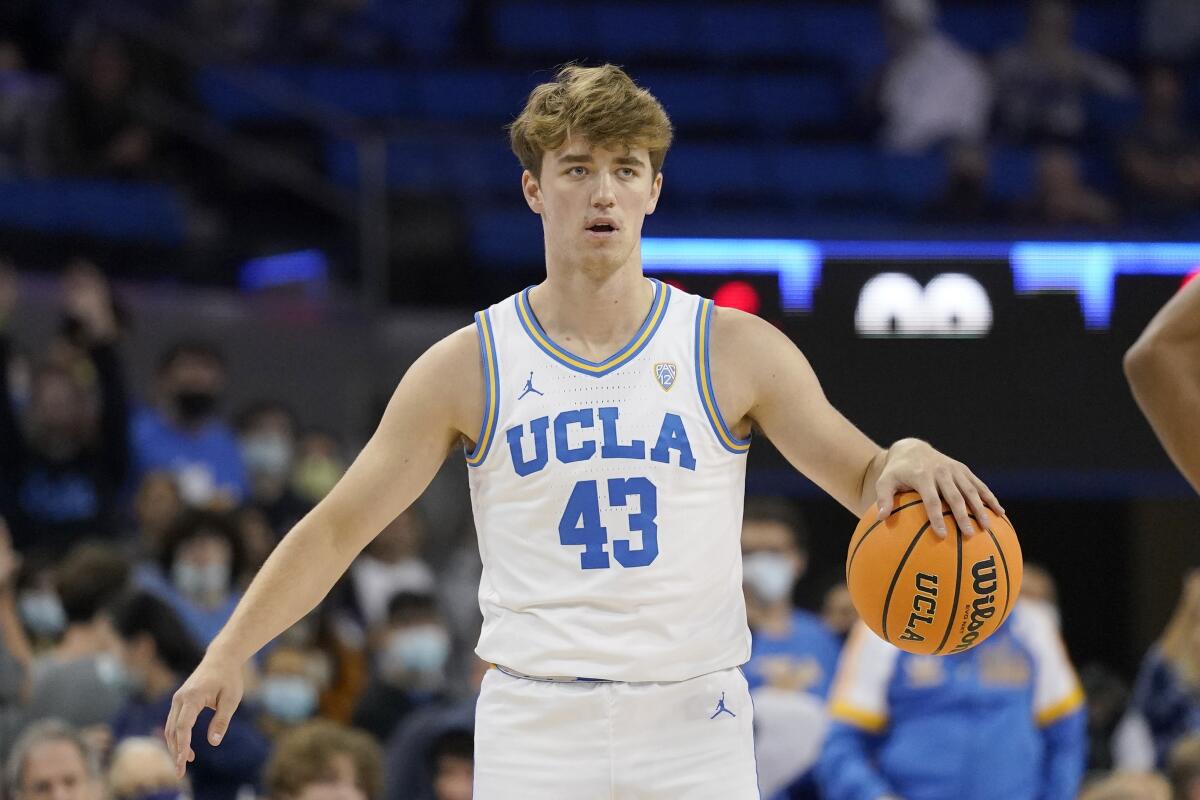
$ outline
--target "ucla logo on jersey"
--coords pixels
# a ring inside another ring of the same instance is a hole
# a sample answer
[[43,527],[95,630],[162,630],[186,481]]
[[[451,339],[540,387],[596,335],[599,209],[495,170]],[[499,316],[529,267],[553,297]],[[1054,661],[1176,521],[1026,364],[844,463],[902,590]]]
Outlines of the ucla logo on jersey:
[[617,407],[586,407],[564,411],[554,416],[542,416],[504,431],[515,472],[522,477],[539,472],[553,459],[565,464],[589,460],[593,458],[611,459],[648,460],[664,464],[676,464],[683,469],[695,471],[697,464],[683,420],[677,413],[665,413],[656,440],[632,439],[624,442],[618,426],[620,414]]
[[657,382],[664,391],[669,391],[673,386],[675,382],[678,370],[676,364],[672,362],[658,362],[654,364],[654,371]]

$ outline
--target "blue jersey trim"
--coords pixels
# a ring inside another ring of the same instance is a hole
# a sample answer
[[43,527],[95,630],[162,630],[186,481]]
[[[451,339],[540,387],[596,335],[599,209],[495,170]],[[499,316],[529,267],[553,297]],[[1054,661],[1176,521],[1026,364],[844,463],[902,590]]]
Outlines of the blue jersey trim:
[[499,382],[498,357],[489,313],[486,310],[475,314],[476,328],[483,366],[484,384],[484,413],[474,450],[466,455],[467,464],[471,467],[479,466],[485,460],[494,437],[499,415]]
[[594,377],[601,377],[623,366],[639,354],[646,346],[660,327],[670,300],[671,291],[670,287],[651,277],[655,292],[650,311],[633,339],[613,355],[602,362],[594,362],[578,357],[553,342],[541,327],[532,310],[528,298],[530,287],[518,294],[515,299],[517,314],[523,328],[532,341],[550,358],[568,368],[580,373]]
[[711,364],[709,355],[711,326],[714,306],[711,300],[701,299],[696,317],[695,330],[695,355],[697,388],[711,427],[718,441],[727,451],[737,454],[744,454],[748,452],[753,437],[742,438],[735,437],[726,424],[718,406],[712,384]]

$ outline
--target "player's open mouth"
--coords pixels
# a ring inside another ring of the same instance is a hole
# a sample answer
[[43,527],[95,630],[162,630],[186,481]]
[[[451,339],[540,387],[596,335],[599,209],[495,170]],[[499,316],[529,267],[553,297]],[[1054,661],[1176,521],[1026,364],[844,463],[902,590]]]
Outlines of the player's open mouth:
[[612,221],[608,220],[597,220],[588,225],[585,229],[590,238],[607,238],[613,235],[618,229]]

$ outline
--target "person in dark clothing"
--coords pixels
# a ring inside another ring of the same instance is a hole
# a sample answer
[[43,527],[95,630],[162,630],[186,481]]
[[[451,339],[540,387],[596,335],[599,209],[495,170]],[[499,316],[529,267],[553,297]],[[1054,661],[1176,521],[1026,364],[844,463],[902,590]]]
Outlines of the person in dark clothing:
[[[187,674],[198,664],[203,653],[193,642],[176,614],[166,603],[147,593],[138,593],[121,604],[114,613],[113,625],[122,643],[122,660],[130,681],[137,688],[134,696],[117,715],[112,725],[114,743],[135,736],[160,736],[173,695]],[[260,772],[269,754],[269,745],[258,731],[254,714],[240,715],[229,727],[220,748],[208,744],[204,733],[212,713],[210,709],[200,715],[204,727],[198,727],[191,747],[205,757],[190,772],[194,800],[234,800],[245,786],[257,786]]]
[[277,538],[285,533],[311,509],[312,504],[299,497],[289,484],[296,460],[298,425],[295,414],[284,403],[265,400],[254,403],[236,416],[236,426],[241,454],[246,470],[249,487],[249,504],[262,511]]
[[55,135],[53,146],[56,164],[60,171],[77,174],[97,174],[123,178],[152,177],[157,138],[138,112],[138,86],[133,59],[124,43],[113,37],[104,37],[92,43],[72,59],[69,65],[66,84],[58,106],[54,109],[51,129]]
[[354,726],[368,731],[381,740],[386,740],[401,722],[414,710],[429,704],[447,702],[444,667],[449,654],[450,640],[432,595],[412,592],[398,592],[388,603],[388,619],[385,627],[372,632],[375,654],[372,680],[359,702],[352,719]]
[[[116,349],[119,325],[109,285],[101,273],[90,264],[80,263],[65,275],[63,297],[65,312],[63,329],[70,341],[61,351],[80,348],[85,361],[75,364],[67,357],[41,364],[34,370],[26,425],[21,422],[12,403],[8,377],[13,348],[4,324],[17,302],[15,271],[0,268],[0,363],[0,476],[7,488],[3,511],[11,526],[15,549],[27,553],[35,549],[57,558],[83,537],[113,538],[118,531],[114,512],[129,466],[127,394]],[[80,374],[91,373],[99,406],[98,419],[92,412],[91,395]]]

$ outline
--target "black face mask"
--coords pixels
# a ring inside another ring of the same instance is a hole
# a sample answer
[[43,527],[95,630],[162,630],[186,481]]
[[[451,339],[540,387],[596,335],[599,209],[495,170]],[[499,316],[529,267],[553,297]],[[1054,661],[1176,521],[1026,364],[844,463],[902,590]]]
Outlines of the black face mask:
[[175,406],[182,420],[188,423],[199,422],[213,413],[217,405],[217,397],[211,393],[200,391],[185,391],[176,392],[174,398]]

